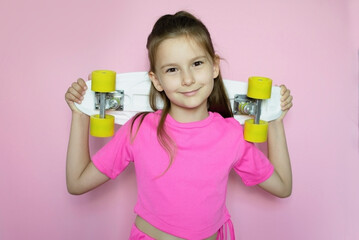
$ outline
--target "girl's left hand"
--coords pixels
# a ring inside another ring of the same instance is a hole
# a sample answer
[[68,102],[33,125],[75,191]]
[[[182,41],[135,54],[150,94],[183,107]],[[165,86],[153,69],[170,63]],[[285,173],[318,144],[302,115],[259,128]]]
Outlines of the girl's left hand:
[[285,116],[289,110],[293,105],[292,100],[293,100],[293,96],[290,94],[290,90],[286,88],[286,86],[285,85],[281,85],[281,109],[283,112],[281,116],[279,118],[280,120],[284,119]]

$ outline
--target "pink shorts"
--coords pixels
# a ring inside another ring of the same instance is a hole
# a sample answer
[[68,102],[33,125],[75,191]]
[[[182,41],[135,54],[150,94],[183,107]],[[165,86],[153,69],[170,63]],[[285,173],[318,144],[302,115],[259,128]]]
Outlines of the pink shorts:
[[129,240],[155,240],[155,239],[140,231],[135,224],[135,222],[132,227],[130,235]]
[[[218,230],[217,240],[225,240],[229,239],[231,240],[235,240],[233,225],[230,219]],[[130,235],[129,240],[155,240],[155,239],[140,231],[135,224],[133,224]],[[229,230],[229,234],[227,236],[227,230]],[[226,238],[229,237],[231,238]]]

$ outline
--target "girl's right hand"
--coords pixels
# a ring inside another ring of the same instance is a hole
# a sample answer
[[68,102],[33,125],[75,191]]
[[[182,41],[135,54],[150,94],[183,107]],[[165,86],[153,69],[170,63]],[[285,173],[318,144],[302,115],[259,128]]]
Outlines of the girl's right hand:
[[85,82],[83,79],[79,78],[76,82],[72,83],[72,84],[68,89],[65,95],[65,100],[74,114],[74,112],[78,113],[81,113],[74,104],[75,102],[79,104],[82,102],[84,96],[87,89],[87,87]]

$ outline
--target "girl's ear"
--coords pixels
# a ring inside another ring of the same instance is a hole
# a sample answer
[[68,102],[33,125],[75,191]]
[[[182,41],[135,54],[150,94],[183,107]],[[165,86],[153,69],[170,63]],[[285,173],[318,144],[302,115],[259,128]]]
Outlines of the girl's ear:
[[163,89],[159,80],[155,73],[151,71],[150,73],[149,71],[149,77],[152,83],[156,89],[156,90],[160,92],[164,90]]
[[213,67],[213,78],[217,78],[219,74],[220,70],[220,57],[217,55],[216,55],[214,60]]

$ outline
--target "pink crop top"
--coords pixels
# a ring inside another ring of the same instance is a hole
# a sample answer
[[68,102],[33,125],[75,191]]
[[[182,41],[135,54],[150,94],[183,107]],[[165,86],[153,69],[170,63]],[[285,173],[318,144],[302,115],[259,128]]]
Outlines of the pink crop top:
[[[130,130],[131,120],[121,127],[111,141],[93,156],[93,162],[98,169],[112,179],[122,172],[130,162],[134,162],[138,187],[138,197],[134,212],[157,228],[172,235],[187,239],[202,239],[213,235],[230,217],[225,204],[228,177],[232,167],[246,185],[254,185],[262,182],[269,178],[273,171],[273,167],[265,155],[252,144],[243,140],[243,128],[234,118],[224,118],[217,113],[210,112],[208,117],[202,121],[187,123],[179,123],[168,114],[165,124],[167,132],[176,143],[177,147],[176,155],[172,165],[164,175],[159,177],[166,169],[169,163],[169,157],[157,140],[157,125],[161,112],[157,111],[146,116],[132,144],[131,141]],[[133,133],[135,133],[138,125],[138,119],[135,124]]]

